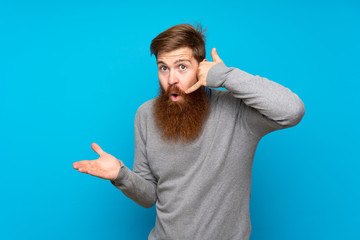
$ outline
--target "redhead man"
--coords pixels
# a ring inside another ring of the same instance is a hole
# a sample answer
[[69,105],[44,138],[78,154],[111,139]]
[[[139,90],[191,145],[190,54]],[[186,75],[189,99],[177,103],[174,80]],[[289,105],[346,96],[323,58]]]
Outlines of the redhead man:
[[[249,239],[251,231],[249,208],[253,157],[258,143],[263,136],[273,131],[293,126],[300,122],[305,112],[304,105],[298,96],[286,88],[265,78],[252,75],[236,68],[226,66],[214,48],[211,52],[212,61],[206,61],[204,34],[199,26],[195,27],[187,24],[180,24],[166,30],[153,39],[150,48],[157,61],[160,92],[158,97],[148,101],[139,107],[135,119],[135,157],[132,171],[119,160],[104,151],[96,144],[92,144],[92,149],[101,156],[98,160],[74,162],[73,167],[84,173],[110,180],[112,184],[141,206],[150,207],[156,204],[156,223],[148,238],[152,240],[167,239],[215,240],[228,239],[245,240]],[[219,86],[227,90],[218,90]]]

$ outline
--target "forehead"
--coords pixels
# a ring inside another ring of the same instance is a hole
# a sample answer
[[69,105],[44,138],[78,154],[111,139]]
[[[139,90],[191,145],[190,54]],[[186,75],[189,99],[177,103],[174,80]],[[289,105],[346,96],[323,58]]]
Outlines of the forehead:
[[193,55],[192,49],[191,49],[188,47],[184,47],[168,52],[163,52],[158,54],[157,58],[157,62],[174,62],[180,60],[186,60],[190,61],[195,60],[194,56]]

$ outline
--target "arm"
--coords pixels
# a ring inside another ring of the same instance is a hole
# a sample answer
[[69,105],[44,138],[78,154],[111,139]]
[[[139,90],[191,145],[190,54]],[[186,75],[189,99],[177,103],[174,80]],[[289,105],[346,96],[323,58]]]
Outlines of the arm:
[[[236,68],[228,68],[218,56],[214,48],[211,54],[215,62],[210,62],[204,61],[200,63],[198,74],[198,85],[205,85],[211,87],[223,87],[230,91],[233,96],[242,100],[246,105],[246,121],[250,129],[256,136],[260,137],[272,131],[279,129],[293,126],[300,122],[304,114],[305,110],[304,105],[300,98],[289,90],[281,85],[262,77],[252,75]],[[190,92],[194,89],[189,88]]]
[[272,131],[293,126],[299,123],[305,112],[304,104],[298,96],[287,88],[281,85],[262,77],[252,75],[236,68],[228,68],[222,62],[213,66],[210,70],[207,79],[208,86],[213,87],[223,87],[230,91],[235,98],[240,98],[249,108],[245,109],[247,119],[247,123],[251,131],[256,135],[260,137]]
[[135,122],[135,154],[134,171],[132,171],[125,166],[122,162],[111,155],[103,151],[98,145],[94,143],[91,145],[92,149],[101,156],[95,160],[87,160],[76,162],[72,166],[80,172],[89,174],[104,179],[111,180],[111,183],[123,192],[127,196],[143,207],[149,207],[153,206],[157,199],[156,190],[156,183],[155,179],[152,175],[146,159],[145,145],[145,141],[140,132],[139,121],[139,116],[137,115]]
[[145,119],[141,117],[141,113],[138,111],[135,118],[135,155],[134,162],[133,171],[124,166],[120,171],[116,179],[110,182],[119,189],[127,196],[143,207],[150,207],[154,205],[157,199],[156,188],[157,190],[157,182],[155,178],[152,173],[147,161],[146,150],[146,135],[142,132],[146,130],[145,125]]

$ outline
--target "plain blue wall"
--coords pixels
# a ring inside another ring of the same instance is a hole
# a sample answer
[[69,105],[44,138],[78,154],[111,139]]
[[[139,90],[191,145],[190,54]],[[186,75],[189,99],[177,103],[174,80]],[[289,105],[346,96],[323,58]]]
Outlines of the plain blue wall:
[[155,210],[142,208],[127,198],[107,181],[79,173],[71,168],[74,161],[98,158],[89,146],[93,141],[131,167],[133,162],[133,121],[137,109],[143,102],[156,96],[158,87],[155,59],[149,55],[149,44],[157,34],[173,25],[186,22],[200,22],[208,29],[207,42],[208,60],[211,47],[217,47],[220,56],[226,64],[280,83],[297,93],[305,101],[306,115],[298,126],[269,134],[260,142],[254,162],[251,200],[252,240],[360,239],[359,220],[359,130],[355,125],[359,123],[359,81],[360,3],[354,0],[330,1],[224,1],[152,1],[131,3],[114,1],[0,1],[0,115],[1,131],[0,146],[1,172],[0,177],[1,205],[0,239],[145,239],[154,224]]

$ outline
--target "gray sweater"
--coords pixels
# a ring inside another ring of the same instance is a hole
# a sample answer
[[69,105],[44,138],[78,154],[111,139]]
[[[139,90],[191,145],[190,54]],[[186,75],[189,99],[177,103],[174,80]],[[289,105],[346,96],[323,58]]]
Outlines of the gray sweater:
[[242,240],[249,239],[251,230],[249,210],[252,168],[253,159],[258,142],[266,134],[272,131],[296,125],[302,118],[305,111],[303,103],[298,96],[285,87],[260,76],[254,76],[238,69],[226,67],[222,62],[210,68],[207,78],[207,86],[212,87],[225,87],[227,91],[211,89],[210,106],[210,113],[200,136],[193,142],[189,144],[174,144],[163,141],[154,121],[153,112],[154,98],[139,107],[135,119],[135,155],[133,171],[124,166],[120,170],[118,176],[112,183],[127,196],[142,206],[151,208],[156,202],[156,223],[148,239],[196,240]]

